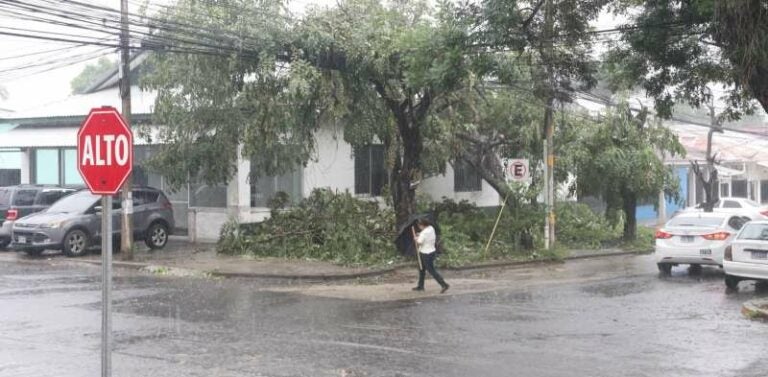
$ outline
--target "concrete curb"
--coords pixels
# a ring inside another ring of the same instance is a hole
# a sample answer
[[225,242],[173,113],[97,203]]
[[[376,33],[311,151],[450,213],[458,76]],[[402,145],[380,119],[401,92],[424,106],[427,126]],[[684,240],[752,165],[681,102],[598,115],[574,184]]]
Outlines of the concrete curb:
[[[350,273],[328,274],[282,274],[239,272],[232,272],[213,270],[198,270],[181,267],[175,267],[152,263],[113,261],[113,267],[141,270],[150,272],[157,271],[169,271],[168,275],[189,276],[204,276],[228,278],[252,278],[321,281],[347,280],[385,275],[400,270],[414,268],[414,263],[402,263],[390,267]],[[578,255],[566,257],[561,260],[553,259],[524,260],[516,261],[500,261],[453,267],[446,267],[442,270],[451,271],[464,271],[533,265],[540,265],[560,263],[569,260],[610,257],[615,256],[638,255],[643,253],[631,251],[618,251]],[[81,263],[92,265],[101,265],[101,260],[88,260],[66,259],[67,262]],[[180,274],[172,273],[179,270]],[[31,260],[23,262],[35,262]],[[194,270],[198,273],[190,273]]]
[[753,300],[745,302],[742,306],[741,313],[749,319],[755,320],[768,321],[768,300],[762,299],[764,300]]
[[320,280],[324,281],[341,280],[348,280],[352,279],[379,276],[394,272],[400,269],[406,268],[405,264],[383,269],[351,273],[337,274],[308,274],[298,275],[257,273],[241,272],[211,271],[206,272],[209,276],[229,278],[252,278],[275,279],[298,280]]

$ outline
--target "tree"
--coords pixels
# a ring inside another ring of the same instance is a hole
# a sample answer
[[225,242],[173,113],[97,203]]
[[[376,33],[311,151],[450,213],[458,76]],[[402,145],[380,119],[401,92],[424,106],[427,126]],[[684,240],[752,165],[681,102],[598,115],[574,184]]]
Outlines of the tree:
[[86,65],[82,72],[70,81],[70,83],[73,94],[81,94],[83,93],[100,78],[112,70],[116,68],[116,63],[105,57],[101,57],[96,63]]
[[636,209],[639,201],[658,197],[659,191],[664,191],[667,196],[679,199],[677,179],[670,167],[665,167],[659,155],[684,155],[684,150],[673,133],[658,122],[649,122],[647,108],[634,115],[626,103],[618,106],[615,110],[609,111],[605,119],[590,125],[589,128],[578,130],[579,137],[567,146],[568,153],[565,157],[576,169],[577,178],[573,189],[581,195],[593,195],[601,197],[607,205],[607,211],[609,215],[619,210],[624,216],[624,227],[623,238],[628,241],[636,239]]
[[344,137],[355,146],[380,140],[387,144],[391,165],[390,187],[398,222],[404,221],[416,209],[415,184],[424,175],[425,135],[438,132],[431,119],[450,103],[450,94],[464,87],[471,71],[480,69],[467,56],[467,26],[453,16],[452,5],[443,2],[437,15],[430,15],[424,2],[406,0],[384,3],[377,0],[346,0],[329,9],[316,9],[300,20],[287,17],[278,3],[252,0],[233,1],[224,7],[212,3],[182,0],[168,19],[175,24],[199,25],[200,30],[220,30],[219,37],[211,35],[220,47],[219,54],[179,53],[200,46],[181,42],[163,33],[153,42],[176,52],[155,54],[154,71],[144,82],[145,87],[159,90],[155,113],[159,123],[169,125],[162,139],[166,145],[151,164],[163,172],[173,184],[182,184],[191,176],[210,182],[224,182],[234,173],[238,152],[232,145],[243,145],[241,156],[252,159],[252,173],[269,176],[307,163],[314,151],[314,132],[325,122],[338,122],[344,125]]
[[686,102],[696,107],[708,102],[712,94],[708,89],[709,84],[720,83],[727,87],[725,99],[728,109],[722,114],[723,118],[735,119],[754,110],[753,99],[757,100],[764,110],[768,111],[768,9],[764,0],[736,0],[728,1],[706,0],[615,0],[616,11],[630,16],[633,22],[624,29],[622,42],[610,50],[607,56],[609,69],[614,75],[614,84],[618,87],[641,85],[648,95],[655,99],[656,111],[660,116],[670,117],[675,102]]

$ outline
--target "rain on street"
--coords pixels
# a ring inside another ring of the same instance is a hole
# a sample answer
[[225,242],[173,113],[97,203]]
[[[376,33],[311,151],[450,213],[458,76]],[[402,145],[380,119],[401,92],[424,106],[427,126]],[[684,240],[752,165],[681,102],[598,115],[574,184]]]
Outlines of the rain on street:
[[[745,319],[738,310],[745,300],[768,295],[765,288],[743,282],[739,293],[725,294],[721,270],[705,268],[701,276],[690,276],[685,268],[676,267],[671,278],[660,278],[650,256],[623,256],[519,268],[444,274],[453,286],[447,295],[437,295],[435,281],[429,281],[424,297],[410,292],[412,274],[378,280],[340,283],[302,283],[273,280],[215,279],[160,276],[116,269],[113,322],[115,341],[114,376],[597,376],[763,376],[768,367],[764,352],[768,326]],[[0,264],[0,376],[93,376],[99,374],[100,308],[99,268],[73,264],[57,260]]]

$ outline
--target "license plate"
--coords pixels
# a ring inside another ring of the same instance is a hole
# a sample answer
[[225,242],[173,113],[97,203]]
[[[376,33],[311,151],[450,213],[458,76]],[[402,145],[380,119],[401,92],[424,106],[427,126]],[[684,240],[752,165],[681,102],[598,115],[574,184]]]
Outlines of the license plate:
[[694,242],[694,236],[681,236],[681,242],[686,243],[690,243]]
[[712,253],[711,249],[701,249],[700,251],[700,255],[711,255]]
[[19,243],[23,244],[27,242],[26,239],[27,238],[23,236],[19,236],[17,237],[18,243]]
[[768,259],[768,252],[766,251],[753,251],[752,254],[752,259],[757,259],[764,260]]

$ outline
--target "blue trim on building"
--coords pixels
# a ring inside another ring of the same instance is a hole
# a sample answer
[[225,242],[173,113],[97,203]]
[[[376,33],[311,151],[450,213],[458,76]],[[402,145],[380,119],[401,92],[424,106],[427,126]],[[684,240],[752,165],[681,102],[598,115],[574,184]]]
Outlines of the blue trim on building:
[[[648,205],[642,205],[637,207],[636,214],[636,218],[638,222],[644,222],[655,221],[658,217],[658,213],[654,205],[650,204]],[[689,167],[679,167],[675,169],[680,182],[680,189],[679,193],[681,198],[686,198],[688,190],[688,177]],[[671,217],[677,211],[684,207],[667,199],[666,204],[666,211],[667,219]]]

